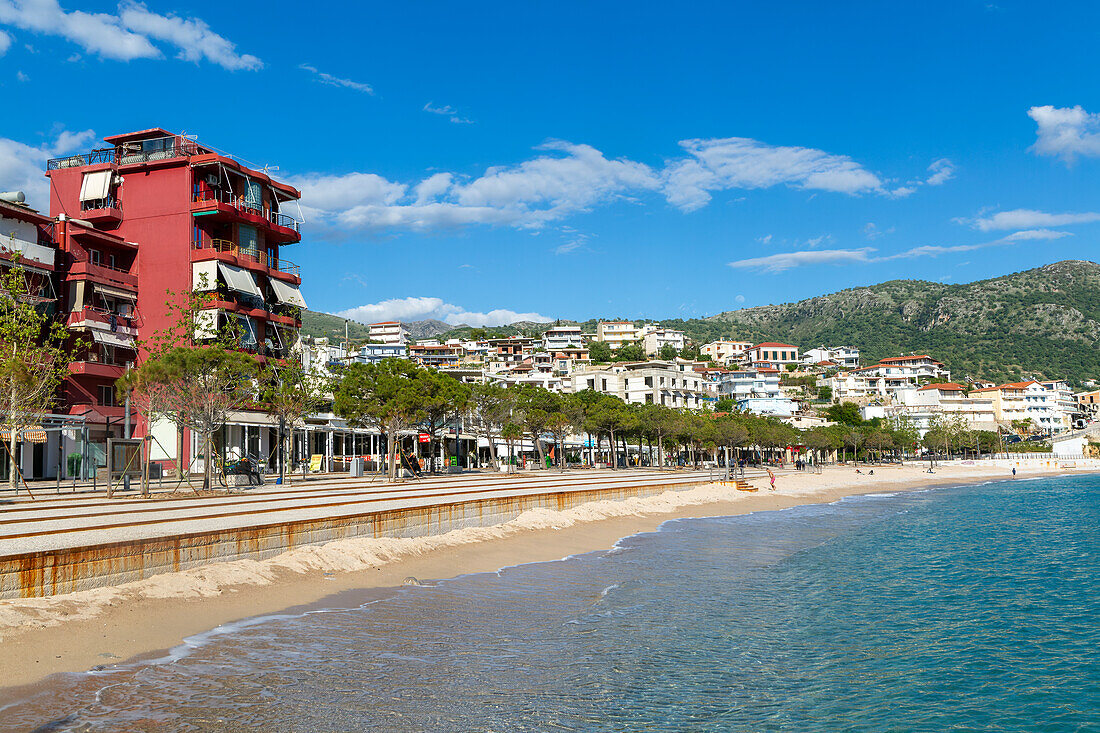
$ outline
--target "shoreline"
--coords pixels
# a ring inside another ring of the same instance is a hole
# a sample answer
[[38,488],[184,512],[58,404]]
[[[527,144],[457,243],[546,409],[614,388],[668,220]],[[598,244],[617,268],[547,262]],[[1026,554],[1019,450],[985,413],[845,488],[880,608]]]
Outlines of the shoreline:
[[[762,511],[776,511],[800,505],[831,503],[851,495],[933,488],[1012,479],[1011,469],[976,465],[944,467],[931,476],[918,467],[879,467],[874,477],[847,467],[828,468],[821,474],[783,474],[778,477],[776,492],[767,491],[767,479],[750,481],[762,490],[753,494],[715,485],[618,502],[594,502],[560,512],[534,511],[502,525],[408,540],[342,540],[319,547],[299,548],[269,560],[222,562],[119,586],[47,598],[0,601],[0,680],[0,700],[19,699],[21,689],[37,687],[51,675],[153,658],[183,644],[184,640],[228,624],[288,611],[324,607],[344,607],[329,600],[395,588],[410,576],[427,582],[530,563],[554,561],[573,555],[608,549],[622,538],[654,530],[670,519],[739,515]],[[1021,470],[1016,479],[1062,475],[1081,471],[1055,470]],[[338,570],[342,562],[355,569]]]

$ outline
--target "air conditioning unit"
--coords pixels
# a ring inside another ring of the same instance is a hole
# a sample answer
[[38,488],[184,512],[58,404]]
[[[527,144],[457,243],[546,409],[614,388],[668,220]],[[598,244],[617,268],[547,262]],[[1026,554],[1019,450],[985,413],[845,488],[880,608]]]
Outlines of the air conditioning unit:
[[204,176],[204,180],[206,184],[213,187],[219,185],[219,177],[217,173],[209,173]]

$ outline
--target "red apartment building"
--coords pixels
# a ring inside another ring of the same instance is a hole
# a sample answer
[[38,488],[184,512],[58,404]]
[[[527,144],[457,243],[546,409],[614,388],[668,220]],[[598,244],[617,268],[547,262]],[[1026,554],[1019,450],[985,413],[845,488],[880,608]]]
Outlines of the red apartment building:
[[[239,327],[241,346],[261,359],[285,357],[298,339],[302,300],[298,266],[282,257],[283,248],[300,242],[300,225],[287,207],[296,207],[299,191],[187,137],[156,128],[104,138],[107,147],[49,161],[50,207],[59,254],[60,308],[71,330],[91,346],[73,365],[61,399],[66,413],[84,418],[90,441],[101,452],[107,437],[122,437],[126,416],[115,400],[114,383],[140,355],[137,343],[173,326],[176,317],[166,302],[182,305],[192,287],[209,293],[204,308],[207,335],[234,319]],[[265,456],[272,442],[273,429],[266,415],[244,412],[235,416],[220,438],[221,447]],[[177,457],[174,428],[158,425],[152,431],[158,442],[152,458],[172,461],[181,458],[195,469],[191,440],[184,440],[184,455]],[[133,437],[141,437],[149,428],[132,414]]]

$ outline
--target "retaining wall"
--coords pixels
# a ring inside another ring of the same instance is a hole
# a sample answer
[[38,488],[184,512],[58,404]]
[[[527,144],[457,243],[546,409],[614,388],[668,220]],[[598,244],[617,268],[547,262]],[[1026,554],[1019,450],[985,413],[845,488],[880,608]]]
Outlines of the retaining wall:
[[657,484],[573,490],[504,497],[493,497],[303,521],[262,523],[234,529],[200,532],[0,557],[0,599],[42,597],[130,582],[163,573],[183,570],[214,562],[268,558],[302,545],[316,545],[347,538],[409,538],[436,535],[459,529],[490,526],[506,522],[533,508],[563,510],[596,500],[617,500],[655,495],[668,490],[684,490],[710,482]]

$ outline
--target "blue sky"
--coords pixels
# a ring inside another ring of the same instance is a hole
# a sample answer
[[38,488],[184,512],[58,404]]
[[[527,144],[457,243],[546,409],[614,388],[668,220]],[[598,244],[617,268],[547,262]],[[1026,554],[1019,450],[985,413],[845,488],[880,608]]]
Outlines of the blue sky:
[[22,188],[44,206],[42,168],[48,156],[92,147],[104,135],[155,126],[185,132],[294,183],[303,190],[304,240],[284,253],[303,267],[303,291],[312,308],[369,320],[431,318],[490,325],[522,317],[695,317],[904,277],[963,283],[1069,258],[1091,259],[1100,221],[1100,118],[1095,53],[1100,7],[1092,3],[954,2],[904,3],[361,3],[347,8],[328,4],[125,2],[121,4],[0,0],[0,93],[7,104],[0,134],[0,190]]

